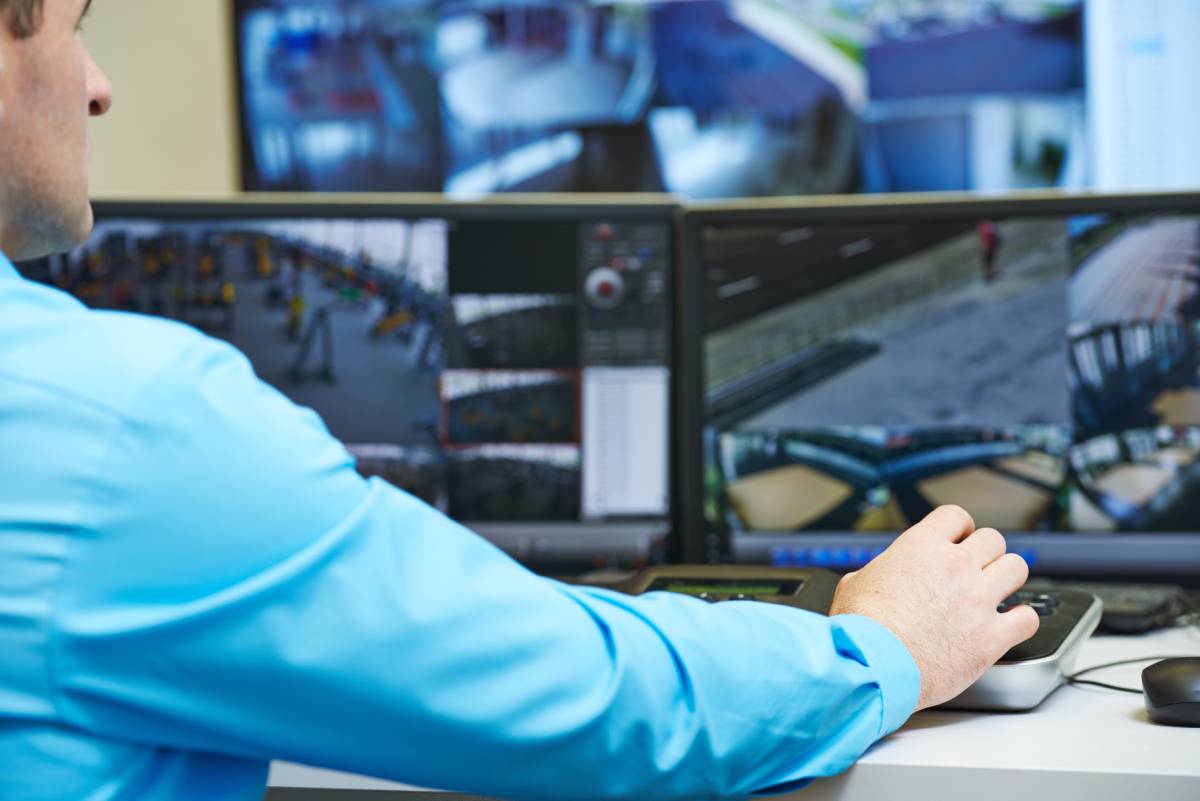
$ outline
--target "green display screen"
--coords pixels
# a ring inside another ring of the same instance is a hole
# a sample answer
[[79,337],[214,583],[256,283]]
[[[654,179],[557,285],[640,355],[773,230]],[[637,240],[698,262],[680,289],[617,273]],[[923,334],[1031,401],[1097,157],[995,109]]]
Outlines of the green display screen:
[[802,582],[792,580],[786,581],[759,581],[743,579],[703,579],[693,580],[685,578],[659,578],[652,583],[648,590],[653,591],[661,590],[691,595],[709,594],[714,595],[741,595],[767,597],[773,596],[796,595]]
[[780,589],[779,585],[732,585],[728,586],[685,583],[674,583],[664,587],[667,591],[693,595],[698,595],[703,593],[716,594],[767,596],[779,595]]

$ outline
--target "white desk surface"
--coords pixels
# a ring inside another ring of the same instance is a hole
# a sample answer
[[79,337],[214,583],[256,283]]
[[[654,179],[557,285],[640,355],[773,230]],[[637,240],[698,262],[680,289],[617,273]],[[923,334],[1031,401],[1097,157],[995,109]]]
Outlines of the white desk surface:
[[[1035,711],[1023,713],[989,713],[926,711],[915,716],[900,731],[876,745],[852,769],[837,777],[818,781],[805,790],[785,797],[789,801],[905,801],[912,798],[921,801],[1073,801],[1200,801],[1200,730],[1156,725],[1147,719],[1140,696],[1091,687],[1060,687]],[[1134,637],[1095,636],[1085,644],[1075,668],[1148,655],[1200,655],[1200,629],[1193,627]],[[270,787],[392,791],[380,793],[381,800],[408,789],[402,785],[277,762],[270,773]],[[1139,688],[1142,664],[1099,671],[1087,678]],[[286,791],[271,796],[286,799]]]

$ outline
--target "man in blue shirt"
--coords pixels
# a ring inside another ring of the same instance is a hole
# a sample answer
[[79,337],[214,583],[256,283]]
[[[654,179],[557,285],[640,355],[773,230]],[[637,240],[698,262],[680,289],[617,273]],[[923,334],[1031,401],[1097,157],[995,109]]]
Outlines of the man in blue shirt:
[[88,0],[0,0],[0,799],[36,799],[248,799],[261,797],[269,760],[279,758],[431,786],[518,798],[717,798],[780,791],[844,769],[915,710],[952,698],[1038,625],[1028,607],[998,614],[996,604],[1024,582],[1028,570],[993,529],[978,530],[960,508],[939,508],[870,565],[843,581],[829,618],[764,604],[704,602],[668,594],[631,597],[539,579],[476,536],[398,489],[357,476],[351,458],[316,417],[257,380],[241,354],[184,326],[150,318],[86,310],[68,296],[21,279],[9,262],[70,248],[86,237],[92,224],[86,189],[87,117],[107,112],[112,92],[77,33]]

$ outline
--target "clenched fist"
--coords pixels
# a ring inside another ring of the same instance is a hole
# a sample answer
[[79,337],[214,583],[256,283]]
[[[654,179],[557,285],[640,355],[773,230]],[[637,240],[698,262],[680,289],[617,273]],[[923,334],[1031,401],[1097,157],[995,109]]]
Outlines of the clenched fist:
[[1040,621],[1034,609],[1021,605],[1001,614],[996,610],[1001,601],[1019,589],[1028,577],[1028,567],[1019,555],[1007,553],[1004,538],[998,531],[988,528],[976,530],[970,514],[956,506],[941,506],[899,537],[884,553],[855,573],[847,574],[838,586],[830,614],[857,614],[869,617],[889,628],[910,651],[921,672],[921,692],[917,710],[953,699],[973,683],[1008,650],[1035,635]]

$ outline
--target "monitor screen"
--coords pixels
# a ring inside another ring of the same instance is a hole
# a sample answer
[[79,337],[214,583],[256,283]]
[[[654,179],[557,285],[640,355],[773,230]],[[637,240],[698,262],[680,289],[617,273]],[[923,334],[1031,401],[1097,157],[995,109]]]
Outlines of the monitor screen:
[[92,307],[167,316],[231,343],[248,356],[258,376],[301,405],[313,408],[356,458],[360,473],[382,477],[467,524],[521,559],[551,569],[632,564],[668,557],[672,490],[669,480],[671,353],[670,287],[673,264],[674,208],[472,206],[362,207],[299,203],[272,207],[250,204],[98,204],[96,229],[86,246],[25,271],[76,295]]
[[967,0],[899,3],[892,0],[460,0],[237,0],[235,16],[245,189],[254,190],[355,190],[442,191],[461,196],[513,191],[667,191],[694,198],[1089,185],[1091,173],[1083,0]]
[[694,333],[693,424],[686,435],[696,448],[689,506],[710,558],[848,567],[861,564],[939,504],[960,504],[983,526],[997,527],[1042,572],[1122,575],[1195,572],[1200,562],[1200,196],[901,203],[787,210],[784,206],[699,211],[688,216]]

